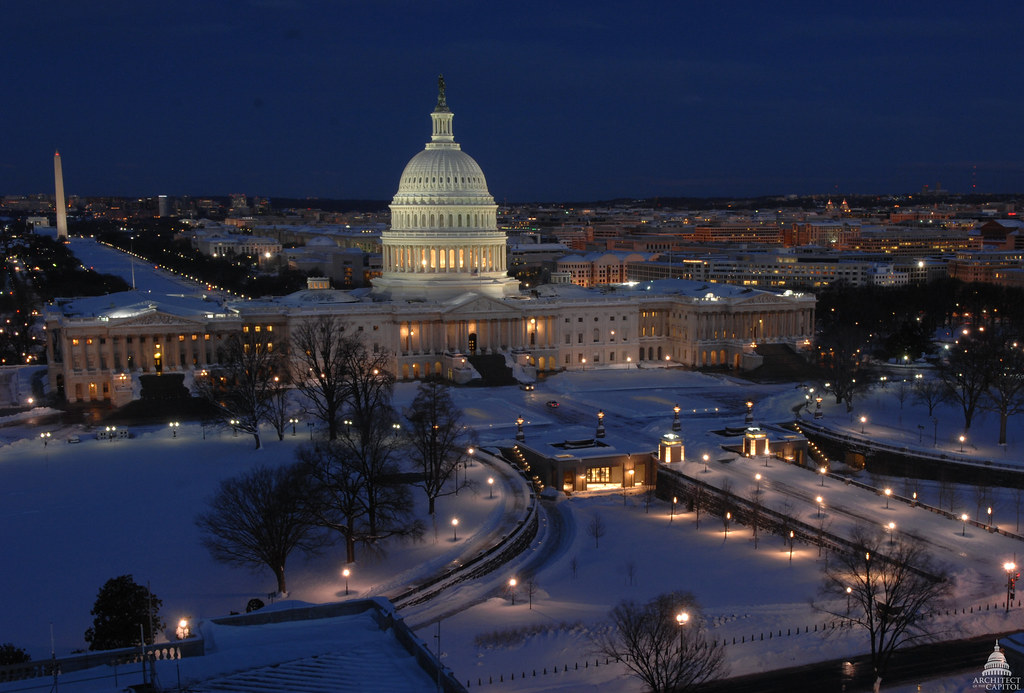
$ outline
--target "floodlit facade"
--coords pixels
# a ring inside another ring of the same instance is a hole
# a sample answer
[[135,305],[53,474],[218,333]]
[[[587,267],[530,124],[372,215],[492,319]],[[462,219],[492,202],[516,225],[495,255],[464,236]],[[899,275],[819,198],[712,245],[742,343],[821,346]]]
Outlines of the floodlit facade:
[[46,311],[50,387],[70,401],[108,401],[118,406],[141,395],[144,376],[180,374],[187,388],[197,374],[216,362],[218,349],[234,332],[258,331],[278,349],[287,349],[289,333],[301,323],[328,315],[362,336],[370,349],[393,353],[393,366],[399,380],[439,375],[453,382],[467,382],[478,375],[474,363],[486,359],[516,367],[517,376],[531,380],[537,373],[598,368],[641,368],[652,364],[744,368],[760,365],[753,347],[765,342],[804,348],[813,336],[815,300],[812,295],[790,292],[778,294],[741,287],[673,279],[593,288],[552,284],[521,291],[516,280],[507,276],[505,232],[496,228],[496,208],[478,164],[455,143],[443,82],[432,118],[432,140],[406,166],[391,206],[393,226],[382,234],[383,268],[372,289],[337,291],[316,284],[289,296],[258,300],[221,302],[202,297],[162,297],[135,291],[91,299],[57,300]]

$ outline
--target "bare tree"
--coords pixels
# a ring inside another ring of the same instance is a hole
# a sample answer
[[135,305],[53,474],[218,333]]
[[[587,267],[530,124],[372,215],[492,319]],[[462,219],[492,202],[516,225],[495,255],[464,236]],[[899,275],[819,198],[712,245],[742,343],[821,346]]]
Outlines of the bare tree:
[[607,532],[607,526],[600,513],[595,513],[588,522],[587,529],[588,535],[595,539],[595,548],[599,548],[599,541]]
[[700,515],[702,508],[706,505],[708,498],[708,494],[706,489],[702,484],[698,484],[693,487],[692,501],[695,513],[695,526],[698,531],[699,529]]
[[979,405],[990,384],[993,367],[992,351],[985,340],[965,338],[959,341],[949,349],[947,360],[941,363],[938,372],[950,401],[959,405],[964,419],[964,431],[969,430]]
[[947,391],[943,381],[928,377],[920,379],[916,382],[913,388],[913,401],[926,405],[929,417],[933,417],[935,408],[946,400],[947,396]]
[[437,379],[430,379],[420,384],[415,398],[405,415],[408,422],[407,437],[411,448],[410,455],[422,478],[417,484],[427,495],[429,514],[434,515],[436,498],[455,493],[455,487],[446,490],[449,481],[453,480],[456,487],[458,483],[457,469],[467,453],[469,441],[461,416],[461,412],[452,400],[448,386]]
[[834,395],[837,404],[845,402],[847,413],[853,410],[854,400],[869,384],[871,379],[865,371],[865,355],[863,351],[868,341],[868,331],[861,326],[837,321],[824,330],[819,337],[819,353],[826,383],[826,390]]
[[1009,416],[1024,412],[1024,357],[1024,350],[1020,341],[1011,337],[995,340],[992,366],[986,397],[982,402],[982,406],[998,414],[1000,422],[998,444],[1003,445],[1007,439],[1007,425]]
[[569,566],[573,581],[577,578],[579,565],[577,556],[573,555],[570,560]]
[[245,474],[222,481],[207,511],[197,516],[196,523],[202,533],[202,543],[216,560],[230,564],[252,567],[268,566],[276,577],[279,594],[286,594],[285,567],[287,558],[295,549],[315,553],[323,544],[323,538],[315,524],[315,518],[309,513],[306,501],[310,491],[306,474],[298,464],[285,467],[269,468],[260,466]]
[[654,693],[683,693],[693,690],[703,682],[721,675],[725,670],[723,644],[708,640],[699,608],[691,594],[678,593],[662,594],[643,605],[628,599],[621,602],[610,612],[612,628],[595,636],[595,646],[600,654],[621,661]]
[[525,591],[528,597],[529,603],[529,609],[532,610],[532,604],[533,598],[537,593],[539,588],[534,578],[530,577],[526,582],[525,587]]
[[218,351],[218,364],[211,367],[208,376],[196,380],[198,392],[215,406],[223,423],[230,423],[232,427],[252,435],[257,449],[261,448],[260,423],[268,418],[270,401],[284,366],[280,350],[274,351],[272,346],[252,331],[231,336]]
[[911,538],[899,538],[891,546],[882,534],[860,529],[853,534],[851,551],[838,553],[830,565],[825,568],[820,595],[826,601],[814,605],[820,610],[864,631],[869,638],[872,665],[875,676],[874,690],[878,691],[892,653],[902,645],[927,639],[930,635],[928,617],[932,611],[938,609],[950,593],[951,586],[944,572],[939,569],[922,547],[924,543]]
[[750,516],[752,528],[752,533],[755,551],[758,547],[758,531],[762,513],[762,505],[763,491],[757,488],[750,491],[749,499],[752,505]]
[[290,388],[288,384],[288,376],[285,370],[281,369],[280,373],[274,376],[270,385],[265,403],[266,414],[265,419],[274,429],[277,434],[279,441],[283,440],[289,419],[289,396]]
[[351,349],[353,340],[359,340],[352,334],[346,334],[344,322],[330,316],[320,316],[298,324],[292,335],[291,340],[295,368],[294,379],[297,389],[305,395],[313,409],[316,416],[327,428],[327,440],[334,440],[337,435],[339,420],[345,397],[346,353]]

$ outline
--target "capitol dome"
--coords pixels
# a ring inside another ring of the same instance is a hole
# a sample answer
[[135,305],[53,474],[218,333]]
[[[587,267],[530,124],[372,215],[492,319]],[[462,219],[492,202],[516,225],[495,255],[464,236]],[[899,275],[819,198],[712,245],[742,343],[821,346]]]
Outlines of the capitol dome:
[[1013,675],[1007,663],[1005,656],[1001,651],[997,640],[994,651],[989,657],[986,663],[983,673],[983,677],[1006,677]]
[[507,274],[506,235],[497,228],[497,206],[488,190],[484,174],[477,162],[455,142],[452,127],[454,116],[447,104],[444,80],[440,77],[438,100],[431,117],[432,134],[424,149],[410,160],[400,177],[398,190],[391,203],[391,227],[382,234],[382,275],[373,281],[375,291],[400,300],[445,300],[467,293],[477,293],[499,298],[518,294],[518,282]]

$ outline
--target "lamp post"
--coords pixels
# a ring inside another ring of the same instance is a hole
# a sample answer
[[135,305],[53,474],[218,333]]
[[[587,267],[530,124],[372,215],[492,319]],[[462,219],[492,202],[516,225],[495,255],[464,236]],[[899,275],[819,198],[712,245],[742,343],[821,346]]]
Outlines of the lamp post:
[[762,478],[762,476],[759,472],[755,474],[756,488],[756,492],[759,496],[760,492],[760,482]]
[[819,468],[819,472],[821,475],[820,479],[821,483],[821,487],[824,487],[824,483],[825,477],[828,471],[826,466],[822,466]]
[[291,424],[292,428],[292,433],[293,437],[296,436],[296,426],[299,421],[296,417],[292,417],[288,419],[290,424]]
[[966,527],[966,523],[968,519],[968,515],[965,513],[963,513],[960,518],[962,521],[962,536],[965,537]]
[[891,488],[887,488],[884,489],[884,493],[886,500],[886,509],[889,509],[889,499],[891,496],[892,492]]
[[459,522],[458,518],[452,518],[451,523],[453,527],[453,542],[457,542],[457,529]]
[[754,403],[748,400],[745,404],[747,410],[745,418],[745,423],[749,424],[753,422],[752,407],[753,409]]
[[707,473],[708,471],[708,467],[709,455],[705,452],[702,457],[704,464],[704,472]]
[[627,367],[626,365],[627,371],[630,367],[631,363],[631,357],[629,356],[626,357]]
[[239,423],[240,422],[236,419],[231,419],[229,423],[232,427],[233,431],[233,436],[237,437],[238,433],[237,427]]
[[176,635],[177,639],[182,640],[191,637],[190,624],[189,620],[186,618],[181,618],[178,622],[175,635]]
[[48,441],[51,437],[51,433],[47,431],[48,432],[44,432],[40,433],[40,439],[41,437],[43,444],[44,442],[44,448],[48,445]]
[[817,504],[817,516],[819,520],[822,515],[822,511],[823,497],[818,495],[815,500]]
[[677,497],[673,496],[672,498],[670,514],[670,525],[674,519],[674,509],[676,505],[677,501]]
[[894,522],[890,521],[886,526],[888,530],[889,534],[889,545],[892,546],[893,544],[893,537],[895,526]]
[[814,414],[814,419],[819,419],[823,418],[823,413],[821,407],[823,399],[820,395],[815,398],[816,408]]
[[845,589],[847,597],[847,614],[849,614],[851,607],[852,587],[848,586]]
[[789,562],[792,563],[794,544],[795,534],[793,530],[789,531]]
[[725,537],[727,540],[729,529],[729,525],[731,518],[731,512],[726,512],[725,519]]
[[494,481],[493,477],[488,477],[487,482],[489,486],[489,498],[493,500],[493,487]]
[[964,451],[964,446],[965,438],[964,434],[959,436],[960,448],[960,452],[963,453]]
[[1015,595],[1015,582],[1019,574],[1015,572],[1016,566],[1014,562],[1005,562],[1003,567],[1007,574],[1007,587],[1006,612],[1008,613],[1011,601]]
[[169,423],[169,427],[172,432],[172,438],[176,438],[177,430],[181,423],[177,421],[173,421]]
[[987,509],[988,523],[988,528],[990,532],[991,530],[993,525],[992,524],[992,519],[993,509],[990,505]]
[[597,414],[598,424],[597,422],[596,435],[597,438],[605,438],[605,430],[603,422],[605,415],[603,410],[599,410]]
[[867,419],[867,417],[862,415],[860,418],[861,428],[861,433],[864,434],[865,432],[865,426]]
[[345,596],[349,595],[349,578],[351,574],[350,569],[346,567],[342,571],[342,575],[345,580]]
[[683,649],[684,639],[684,632],[683,628],[688,622],[690,618],[689,613],[684,611],[677,614],[676,617],[676,621],[680,629],[679,631],[680,635],[680,640],[679,647],[681,653]]
[[514,607],[515,601],[517,580],[514,576],[508,580],[508,587],[511,600],[511,603]]
[[677,403],[673,408],[674,416],[672,426],[672,431],[677,431],[681,430],[681,424],[679,419],[679,415],[681,408]]
[[524,420],[521,414],[515,421],[517,426],[516,439],[518,441],[525,441],[525,435],[523,431],[523,426]]

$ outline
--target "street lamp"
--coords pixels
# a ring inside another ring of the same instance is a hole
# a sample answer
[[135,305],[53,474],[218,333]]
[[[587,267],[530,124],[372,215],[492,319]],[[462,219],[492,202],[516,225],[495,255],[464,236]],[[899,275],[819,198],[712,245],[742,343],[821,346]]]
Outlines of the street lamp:
[[173,421],[169,423],[169,426],[172,431],[172,438],[176,438],[176,434],[177,430],[181,423],[177,421]]
[[968,519],[968,515],[964,512],[961,516],[962,523],[963,523],[962,534],[965,538],[966,527],[966,523]]
[[753,422],[752,407],[753,409],[754,403],[748,400],[745,404],[747,409],[745,420],[746,423],[749,424]]
[[345,580],[345,596],[349,595],[349,578],[351,574],[350,569],[346,567],[342,571],[342,575]]
[[762,476],[760,473],[756,473],[755,475],[756,487],[756,491],[758,495],[760,492],[760,482],[762,478]]
[[519,441],[525,441],[525,435],[523,431],[523,427],[524,419],[520,414],[515,421],[517,426],[516,439]]
[[627,367],[627,371],[630,367],[631,363],[631,357],[629,356],[626,357]]
[[289,417],[289,422],[292,426],[293,431],[292,432],[293,438],[296,434],[296,426],[299,421],[298,418],[292,417],[290,419]]
[[681,428],[681,424],[679,419],[679,415],[681,408],[677,403],[673,408],[674,416],[672,427],[672,431],[679,431]]
[[988,521],[988,528],[991,532],[992,526],[992,518],[993,510],[991,506],[990,505],[987,509]]
[[845,590],[847,595],[847,613],[849,613],[851,609],[851,605],[852,587],[847,586]]
[[708,466],[709,456],[706,452],[702,457],[704,464],[704,468],[705,466],[704,472],[707,473],[708,471]]
[[46,447],[51,436],[51,432],[43,432],[39,434],[44,444],[44,448]]
[[960,452],[963,453],[964,451],[964,446],[965,438],[964,434],[959,436],[960,448]]
[[819,468],[819,472],[821,475],[821,487],[824,487],[824,480],[828,470],[826,466],[822,466]]
[[889,509],[889,499],[892,493],[892,489],[888,487],[884,489],[884,494],[886,498],[886,509]]
[[862,415],[860,418],[861,428],[861,433],[863,434],[865,433],[865,429],[864,427],[866,423],[867,419],[867,417]]
[[1003,567],[1007,574],[1007,588],[1006,611],[1008,613],[1011,601],[1015,595],[1015,582],[1019,574],[1015,572],[1016,566],[1014,562],[1005,562]]
[[892,546],[893,544],[893,537],[895,526],[894,522],[890,521],[886,526],[889,532],[889,545]]
[[457,529],[459,522],[458,518],[452,518],[451,523],[453,527],[453,542],[457,542]]
[[515,605],[515,600],[517,580],[514,576],[508,580],[508,587],[512,605]]
[[176,633],[177,639],[182,640],[191,637],[190,624],[187,618],[181,618],[177,624]]
[[673,495],[672,500],[670,514],[670,524],[671,524],[674,518],[674,509],[677,502],[677,497]]
[[684,611],[677,614],[676,617],[676,621],[681,630],[679,630],[680,636],[680,652],[682,652],[684,640],[684,632],[683,628],[688,622],[690,618],[689,613]]
[[237,437],[238,432],[237,427],[239,423],[240,422],[236,419],[231,419],[230,422],[229,422],[233,429],[233,436]]
[[489,498],[493,500],[493,487],[494,481],[493,477],[488,477],[487,482],[489,486]]
[[725,519],[725,538],[727,538],[729,529],[729,523],[731,519],[731,512],[726,512]]
[[789,533],[789,562],[792,563],[794,544],[795,534],[792,529]]
[[822,514],[822,510],[823,496],[817,496],[815,500],[816,500],[818,513],[817,514],[819,520]]

